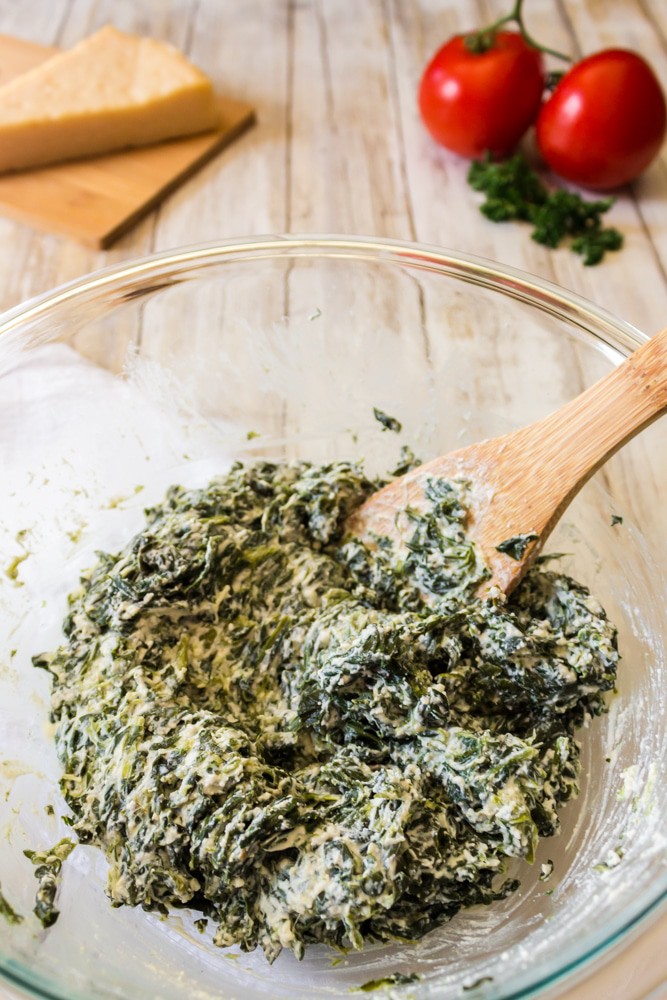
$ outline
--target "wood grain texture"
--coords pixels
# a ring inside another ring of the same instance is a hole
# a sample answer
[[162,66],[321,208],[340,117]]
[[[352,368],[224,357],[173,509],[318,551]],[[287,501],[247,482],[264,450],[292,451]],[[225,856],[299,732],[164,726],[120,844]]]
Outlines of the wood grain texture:
[[[70,236],[92,247],[106,248],[209,160],[250,126],[254,119],[254,109],[245,102],[219,97],[218,102],[221,124],[215,131],[130,150],[0,176],[0,211],[37,228]],[[0,35],[0,85],[49,58],[57,49],[35,45],[12,36]]]
[[[550,251],[531,242],[526,226],[492,224],[478,213],[478,199],[465,184],[466,162],[434,145],[420,124],[415,95],[424,63],[451,33],[484,24],[508,9],[506,0],[245,0],[0,0],[0,31],[38,44],[68,47],[109,22],[126,31],[146,33],[174,44],[211,76],[218,91],[258,108],[258,123],[232,153],[214,158],[104,252],[56,235],[39,233],[12,218],[0,217],[0,308],[5,308],[96,268],[178,245],[244,235],[285,231],[354,232],[433,242],[521,267],[589,298],[650,334],[664,324],[667,313],[667,151],[633,187],[620,191],[608,218],[625,233],[626,247],[597,268],[586,268],[566,249]],[[663,0],[529,0],[525,5],[530,30],[559,49],[581,55],[607,45],[639,47],[667,88],[667,3]],[[583,982],[553,990],[573,1000],[641,1000],[667,980],[667,914]],[[553,393],[572,396],[586,387],[575,357],[550,353],[548,379],[537,378],[528,335],[518,330],[512,361],[535,419],[548,413]],[[642,519],[645,500],[633,486],[650,452],[659,475],[653,489],[667,490],[667,451],[663,426],[651,427],[616,459],[613,487],[626,516]],[[412,336],[439,363],[438,308],[415,288],[416,308],[405,312],[404,350],[409,351]],[[504,317],[482,315],[489,363],[479,371],[477,392],[500,410],[517,386],[499,384],[493,370]],[[114,369],[129,343],[142,343],[147,350],[160,331],[128,319],[97,359]],[[215,314],[205,299],[188,314],[172,317],[192,339],[209,322],[225,323],[224,302]],[[474,317],[461,320],[461,343],[480,332]],[[295,289],[283,298],[286,309],[299,306]],[[274,307],[267,301],[257,303],[258,316]]]

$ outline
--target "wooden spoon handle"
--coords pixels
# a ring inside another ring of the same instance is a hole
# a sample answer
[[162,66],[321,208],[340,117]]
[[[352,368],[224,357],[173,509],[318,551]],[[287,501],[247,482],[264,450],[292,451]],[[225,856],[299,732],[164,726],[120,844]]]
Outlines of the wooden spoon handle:
[[551,495],[559,501],[551,523],[555,522],[564,508],[583,483],[618,449],[654,420],[667,411],[667,327],[641,347],[626,361],[562,408],[518,434],[526,433],[526,450],[530,453],[536,470],[543,470],[546,483],[550,478],[555,491]]

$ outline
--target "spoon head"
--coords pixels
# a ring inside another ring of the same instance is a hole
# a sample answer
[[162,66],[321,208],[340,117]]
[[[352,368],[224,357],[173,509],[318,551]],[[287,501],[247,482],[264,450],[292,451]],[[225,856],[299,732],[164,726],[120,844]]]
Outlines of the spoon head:
[[547,532],[549,517],[545,523],[544,505],[529,502],[539,470],[529,480],[527,472],[517,461],[513,436],[477,443],[419,466],[380,489],[349,517],[346,531],[372,546],[378,537],[389,537],[398,547],[409,541],[412,523],[406,512],[410,510],[425,511],[429,503],[425,493],[429,480],[465,481],[468,485],[468,510],[465,526],[466,533],[478,547],[491,575],[480,588],[480,595],[509,593],[519,582],[538,554]]

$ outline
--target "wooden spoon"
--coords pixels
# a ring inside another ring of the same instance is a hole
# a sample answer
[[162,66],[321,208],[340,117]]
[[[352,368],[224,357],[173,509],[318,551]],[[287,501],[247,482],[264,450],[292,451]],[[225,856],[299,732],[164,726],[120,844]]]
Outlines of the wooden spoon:
[[[520,582],[563,512],[581,487],[614,452],[667,410],[667,328],[643,345],[626,361],[566,405],[545,418],[505,436],[480,442],[420,465],[375,493],[347,520],[347,532],[372,543],[374,536],[388,536],[398,542],[410,535],[409,521],[399,515],[406,507],[425,508],[424,487],[428,478],[465,479],[471,483],[471,502],[466,530],[481,550],[492,575],[484,586],[484,592],[495,586],[507,594]],[[514,557],[497,549],[506,540],[513,540]]]

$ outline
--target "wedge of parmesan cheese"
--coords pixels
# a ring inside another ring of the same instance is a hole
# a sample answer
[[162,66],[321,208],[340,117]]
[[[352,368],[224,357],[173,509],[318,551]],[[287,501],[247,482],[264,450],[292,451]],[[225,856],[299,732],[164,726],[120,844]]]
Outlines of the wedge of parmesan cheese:
[[217,126],[219,117],[211,81],[171,46],[153,39],[128,35],[108,25],[70,50],[56,55],[0,88],[0,171],[16,170],[158,142],[166,139],[209,130]]

